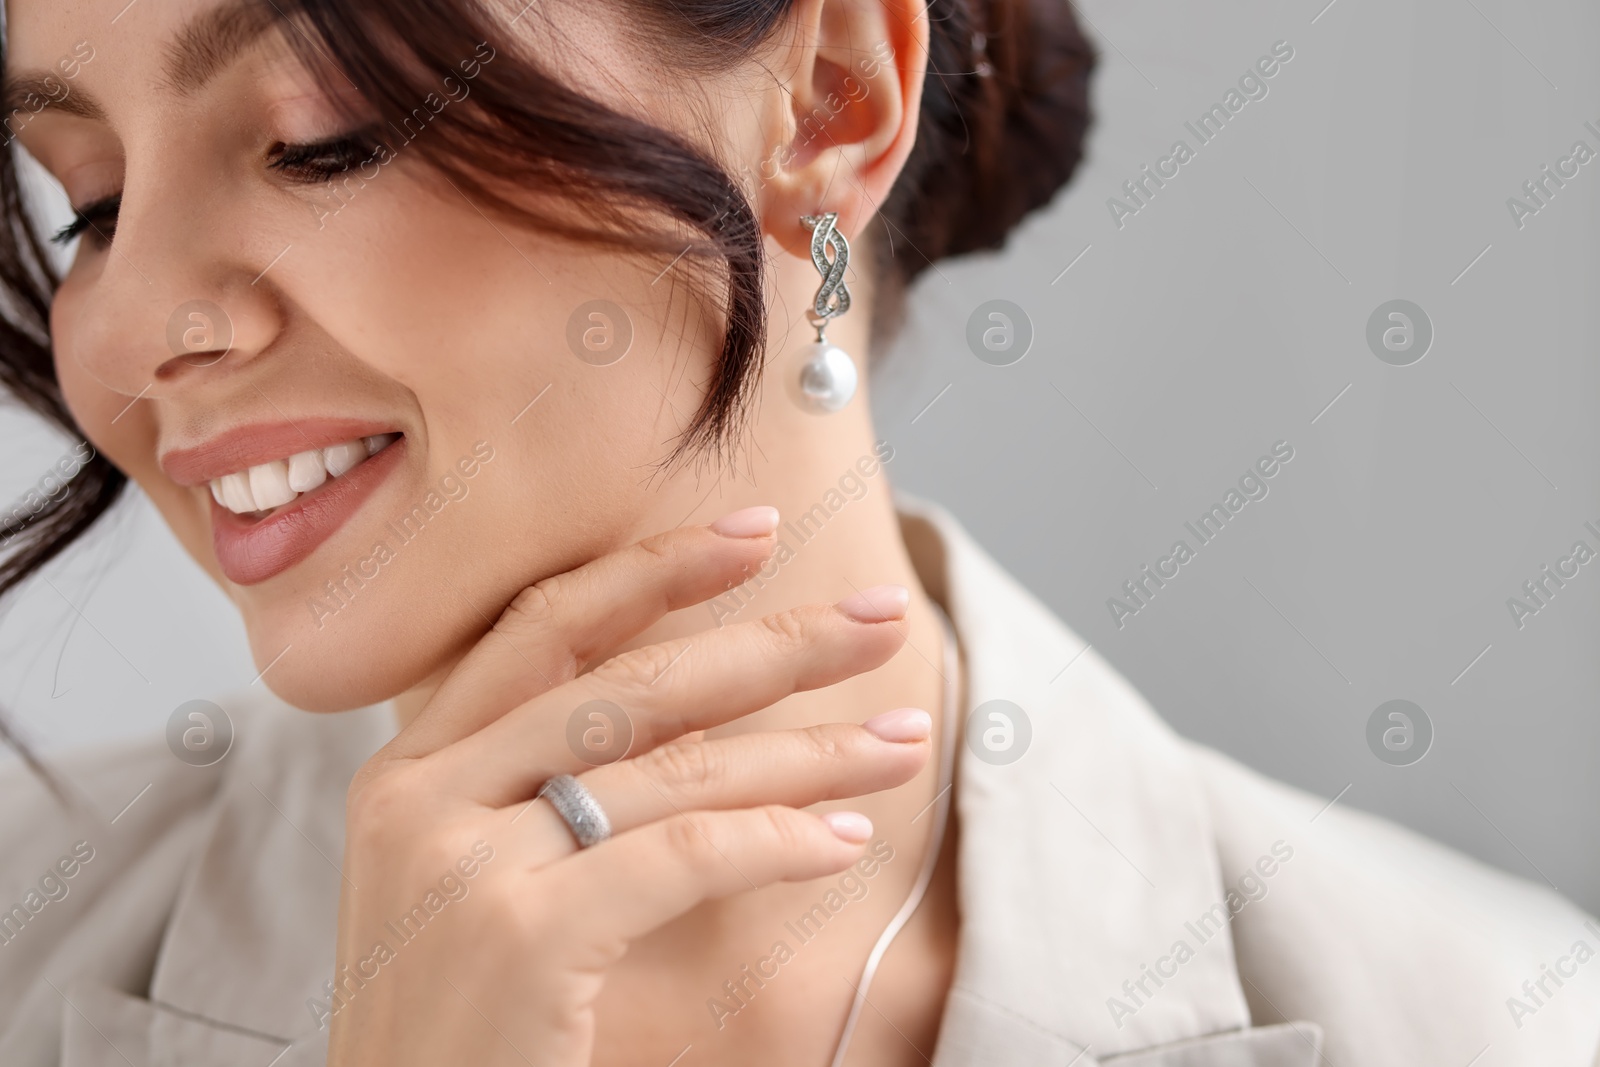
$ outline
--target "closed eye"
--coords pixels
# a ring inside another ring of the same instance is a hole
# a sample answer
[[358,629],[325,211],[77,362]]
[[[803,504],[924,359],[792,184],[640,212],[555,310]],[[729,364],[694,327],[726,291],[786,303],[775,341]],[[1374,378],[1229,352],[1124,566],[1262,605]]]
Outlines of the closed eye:
[[72,221],[58,230],[50,239],[54,244],[65,245],[86,232],[90,233],[89,240],[97,247],[107,247],[114,237],[117,217],[120,207],[121,194],[119,193],[90,203],[76,210]]
[[327,181],[355,167],[371,161],[381,148],[375,129],[366,129],[322,141],[304,144],[279,144],[271,151],[268,166],[298,181],[309,183]]
[[[379,151],[380,143],[372,131],[364,131],[307,144],[277,144],[271,152],[268,167],[299,181],[308,183],[329,181],[352,168],[371,161]],[[66,245],[86,234],[94,247],[108,247],[114,237],[121,197],[119,193],[88,204],[75,210],[74,219],[51,235],[51,243]]]

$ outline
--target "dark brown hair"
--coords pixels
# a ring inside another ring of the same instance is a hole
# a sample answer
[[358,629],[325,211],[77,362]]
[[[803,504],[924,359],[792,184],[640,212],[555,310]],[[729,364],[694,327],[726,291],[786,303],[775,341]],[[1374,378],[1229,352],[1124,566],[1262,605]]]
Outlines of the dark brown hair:
[[[720,450],[737,439],[758,377],[766,325],[763,247],[757,221],[738,184],[705,152],[681,138],[583,96],[504,41],[505,31],[473,0],[278,0],[293,23],[285,36],[321,78],[347,80],[377,112],[391,150],[416,153],[484,211],[581,241],[672,256],[692,234],[688,258],[712,285],[726,324],[711,387],[672,457]],[[1089,118],[1088,79],[1096,59],[1066,0],[929,0],[928,70],[914,150],[875,223],[872,260],[878,267],[874,338],[885,339],[899,322],[906,286],[936,259],[1000,246],[1020,219],[1049,201],[1077,167]],[[23,404],[58,429],[79,436],[56,381],[48,332],[49,305],[59,281],[25,210],[14,153],[0,153],[0,382]],[[694,71],[731,66],[765,42],[790,9],[790,0],[625,0],[641,15],[640,41],[663,43],[662,60]],[[0,522],[0,597],[81,537],[118,499],[127,477],[97,452],[44,507],[14,511]],[[529,202],[528,189],[553,194],[581,211],[552,211]],[[445,109],[440,99],[472,69],[471,95]],[[532,3],[522,17],[541,18]]]

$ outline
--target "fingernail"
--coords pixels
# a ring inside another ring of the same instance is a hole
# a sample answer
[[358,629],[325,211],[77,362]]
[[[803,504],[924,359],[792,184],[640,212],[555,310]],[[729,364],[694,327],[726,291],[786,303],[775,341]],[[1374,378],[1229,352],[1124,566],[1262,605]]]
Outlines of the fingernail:
[[874,623],[903,618],[909,603],[909,592],[906,587],[894,584],[885,584],[872,587],[850,596],[838,602],[837,608],[855,621]]
[[830,828],[837,837],[849,843],[858,844],[866,842],[872,835],[872,823],[866,816],[853,812],[830,812],[822,815],[822,819]]
[[923,709],[907,707],[879,714],[863,723],[863,728],[881,740],[899,743],[922,741],[931,735],[932,717]]
[[732,512],[712,522],[709,527],[719,535],[731,538],[750,538],[770,536],[777,528],[780,516],[778,510],[769,506],[755,506]]

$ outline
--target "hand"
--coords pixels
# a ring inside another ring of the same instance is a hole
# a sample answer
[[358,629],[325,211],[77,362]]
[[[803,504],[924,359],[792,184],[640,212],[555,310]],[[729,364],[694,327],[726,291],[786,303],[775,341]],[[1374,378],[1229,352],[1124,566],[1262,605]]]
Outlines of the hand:
[[[797,692],[826,686],[881,665],[900,648],[903,591],[867,593],[628,651],[587,670],[596,656],[631,639],[668,612],[720,595],[772,554],[775,514],[751,510],[712,524],[664,533],[526,589],[442,684],[419,716],[361,769],[350,786],[334,994],[329,1003],[330,1067],[458,1064],[588,1067],[594,1042],[594,1005],[609,969],[635,940],[707,901],[778,881],[805,881],[840,872],[858,859],[872,826],[859,814],[807,814],[804,805],[891,788],[912,779],[930,755],[927,739],[892,743],[853,723],[695,741],[684,736],[737,719]],[[568,742],[568,721],[579,706],[598,698],[625,708],[634,735],[625,759],[591,768]],[[537,792],[552,775],[574,773],[601,803],[612,823],[613,838],[580,852],[564,822]],[[765,534],[736,536],[755,525]]]

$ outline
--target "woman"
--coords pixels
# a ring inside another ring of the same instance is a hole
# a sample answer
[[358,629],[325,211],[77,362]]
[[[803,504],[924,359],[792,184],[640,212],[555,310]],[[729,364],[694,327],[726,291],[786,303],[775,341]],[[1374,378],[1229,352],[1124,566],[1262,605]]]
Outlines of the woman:
[[5,372],[15,395],[87,443],[66,490],[11,520],[6,586],[38,571],[136,482],[241,612],[261,675],[246,698],[180,708],[167,744],[104,751],[7,784],[0,1057],[5,1064],[1034,1064],[1590,1063],[1600,1036],[1600,967],[1575,958],[1600,932],[1560,899],[1177,741],[1120,679],[931,507],[890,497],[893,442],[875,434],[857,371],[895,328],[905,285],[935,259],[991,246],[1067,181],[1079,157],[1091,55],[1066,6],[998,0],[821,0],[527,5],[481,0],[148,3],[11,1],[5,28],[9,131],[71,198],[76,257],[57,285],[29,228],[15,164],[4,168]]

